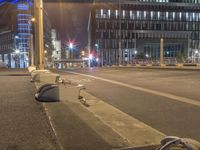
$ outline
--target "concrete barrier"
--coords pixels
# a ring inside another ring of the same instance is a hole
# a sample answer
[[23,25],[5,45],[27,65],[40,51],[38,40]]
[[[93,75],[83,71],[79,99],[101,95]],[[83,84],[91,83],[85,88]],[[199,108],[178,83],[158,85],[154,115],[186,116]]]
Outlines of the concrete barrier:
[[29,65],[28,70],[30,73],[36,70],[36,66],[30,66]]
[[84,85],[79,84],[77,85],[70,85],[70,84],[66,86],[67,85],[62,84],[60,85],[59,86],[59,99],[62,101],[66,101],[79,102],[80,91],[85,89]]
[[60,75],[59,74],[51,73],[36,73],[38,74],[34,74],[32,77],[31,81],[38,82],[51,83],[55,83],[59,81]]
[[35,95],[35,97],[38,101],[47,102],[67,101],[75,102],[77,103],[79,102],[80,92],[80,91],[85,89],[84,85],[79,85],[81,84],[76,85],[74,84],[70,84],[48,83],[43,84],[39,83],[36,83],[36,86],[38,90]]
[[32,78],[35,74],[37,74],[50,73],[50,71],[49,70],[32,70],[31,74]]
[[80,91],[84,89],[85,89],[84,85],[72,83],[71,81],[63,79],[60,79],[60,75],[58,74],[52,73],[48,70],[38,70],[32,72],[32,81],[34,81],[38,90],[36,94],[35,93],[35,97],[38,101],[47,102],[66,101],[79,102],[80,95]]
[[177,63],[176,68],[183,68],[183,64],[178,64]]

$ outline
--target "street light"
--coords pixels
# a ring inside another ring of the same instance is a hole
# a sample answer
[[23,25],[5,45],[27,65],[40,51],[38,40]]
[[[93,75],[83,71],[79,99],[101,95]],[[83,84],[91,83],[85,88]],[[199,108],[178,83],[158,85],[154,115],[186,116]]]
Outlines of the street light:
[[136,59],[136,56],[138,52],[137,50],[134,50],[134,59]]
[[135,55],[138,53],[136,49],[134,52]]
[[37,20],[35,18],[31,18],[31,21],[34,22]]
[[72,49],[73,49],[74,45],[73,47],[73,43],[70,42],[69,44],[69,48]]
[[16,49],[15,52],[17,54],[21,53],[20,52],[19,49]]
[[[99,58],[100,54],[99,53],[99,45],[96,43],[95,45],[97,53],[97,59],[98,57]],[[100,59],[98,59],[97,64],[98,66],[99,64],[99,60]]]
[[92,60],[93,59],[93,55],[91,54],[89,54],[89,59]]
[[69,41],[67,45],[69,49],[70,53],[70,57],[72,60],[73,57],[73,53],[72,53],[75,46],[74,47],[74,42]]

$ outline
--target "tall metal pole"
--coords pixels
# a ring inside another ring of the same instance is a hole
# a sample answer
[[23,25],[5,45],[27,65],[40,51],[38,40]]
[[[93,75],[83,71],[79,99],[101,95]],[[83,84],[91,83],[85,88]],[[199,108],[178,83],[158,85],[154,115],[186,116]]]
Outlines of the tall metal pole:
[[119,0],[119,49],[118,53],[119,57],[119,67],[121,64],[121,60],[122,54],[121,56],[122,49],[121,44],[122,46],[121,41],[121,0]]
[[30,48],[31,62],[31,66],[34,66],[34,54],[33,41],[33,35],[31,33],[30,44]]
[[88,66],[90,69],[91,65],[90,55],[91,51],[91,28],[90,27],[91,19],[92,15],[91,17],[91,13],[90,11],[89,17],[88,30],[88,47],[87,45],[88,51]]
[[163,63],[163,53],[164,39],[162,37],[160,40],[160,64],[162,67]]
[[43,51],[44,47],[43,42],[44,42],[43,37],[43,1],[41,0],[34,0],[34,11],[35,17],[37,21],[35,24],[35,32],[36,52],[37,62],[36,64],[37,68],[42,69],[44,69],[44,55]]

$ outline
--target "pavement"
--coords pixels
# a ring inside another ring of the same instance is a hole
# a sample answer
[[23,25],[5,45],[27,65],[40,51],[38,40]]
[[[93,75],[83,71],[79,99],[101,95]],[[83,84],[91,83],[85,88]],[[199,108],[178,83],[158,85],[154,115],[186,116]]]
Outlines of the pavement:
[[[82,103],[79,101],[61,101],[58,103],[44,103],[44,106],[49,118],[50,122],[58,140],[60,145],[61,149],[80,150],[78,149],[85,150],[89,149],[102,150],[106,150],[122,148],[135,147],[151,145],[158,145],[165,135],[122,112],[110,105],[82,90],[81,95],[88,100],[86,103]],[[38,88],[45,83],[41,82],[34,85]]]
[[[0,94],[0,115],[0,127],[0,150],[5,150],[58,150],[110,150],[114,147],[108,143],[94,130],[84,122],[82,118],[76,113],[80,112],[80,114],[86,118],[91,114],[84,110],[80,108],[80,104],[62,103],[42,103],[38,102],[34,99],[34,95],[36,91],[36,88],[34,84],[30,82],[30,74],[25,70],[8,70],[4,69],[0,71],[0,82],[2,86],[0,88],[1,93]],[[97,123],[97,126],[101,126],[103,124]],[[75,109],[78,112],[74,112]],[[107,131],[110,129],[104,129]],[[115,137],[116,139],[121,137]]]
[[8,70],[4,69],[0,71],[0,84],[1,82],[0,91],[0,134],[0,149],[3,150],[59,150],[59,145],[58,147],[57,140],[53,132],[51,129],[50,125],[43,107],[41,103],[35,101],[34,97],[35,89],[34,85],[30,83],[30,76],[27,70]]
[[[88,90],[80,93],[86,98],[86,104],[83,104],[78,101],[62,101],[54,103],[45,103],[37,102],[34,98],[35,90],[41,85],[30,83],[30,74],[25,70],[0,70],[0,83],[5,86],[0,86],[0,109],[1,113],[0,117],[1,123],[0,134],[0,149],[17,150],[30,149],[38,150],[36,149],[83,150],[92,150],[133,149],[128,147],[133,147],[137,150],[139,146],[153,145],[157,145],[162,138],[166,135],[174,135],[192,138],[199,140],[200,131],[198,127],[200,121],[197,114],[200,114],[199,107],[199,97],[197,92],[199,85],[199,76],[198,72],[184,71],[178,71],[142,70],[133,70],[129,68],[108,68],[96,69],[78,69],[66,71],[66,70],[59,71],[62,77],[65,77],[73,82],[84,84]],[[143,147],[145,150],[150,148]]]
[[178,64],[174,66],[163,65],[161,66],[153,66],[150,64],[144,65],[146,66],[140,65],[139,64],[135,66],[128,65],[124,66],[113,66],[103,67],[106,68],[129,68],[144,69],[160,69],[175,70],[198,70],[196,71],[200,70],[200,66],[198,63],[196,66],[192,66],[188,65],[189,66],[185,65],[185,66],[182,64]]
[[200,102],[199,93],[200,84],[199,75],[199,71],[187,70],[176,70],[146,69],[124,68],[94,68],[90,69],[84,69],[62,70],[60,73],[71,81],[83,84],[87,87],[87,92],[100,99],[112,106],[136,119],[157,130],[167,135],[173,135],[181,137],[193,138],[200,141],[200,130],[198,126],[200,122],[198,115],[200,113],[199,106]]

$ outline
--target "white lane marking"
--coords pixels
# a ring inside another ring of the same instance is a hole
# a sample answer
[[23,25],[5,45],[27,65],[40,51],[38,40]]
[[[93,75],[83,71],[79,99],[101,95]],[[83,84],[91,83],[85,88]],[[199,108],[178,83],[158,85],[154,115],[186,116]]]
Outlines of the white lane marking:
[[153,90],[148,89],[137,86],[132,85],[123,83],[121,82],[116,81],[107,79],[101,77],[97,77],[90,75],[69,71],[65,71],[73,74],[74,74],[88,77],[100,80],[111,83],[122,86],[133,89],[144,92],[152,94],[159,96],[160,96],[172,99],[177,101],[186,103],[194,105],[200,107],[200,103],[199,101],[188,98],[183,97],[174,95],[172,94],[161,92],[160,92]]
[[44,103],[42,103],[43,106],[46,113],[46,115],[49,121],[51,127],[53,131],[54,135],[56,139],[56,141],[58,145],[60,150],[64,150],[64,149],[59,140],[58,141],[58,137],[55,127],[54,129],[53,120],[51,117],[49,112],[47,108],[47,105]]
[[[69,80],[76,83],[89,83],[94,81],[96,79],[90,78],[79,79],[73,78],[68,78],[68,80]],[[64,75],[63,77],[65,77]]]

